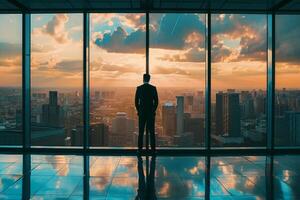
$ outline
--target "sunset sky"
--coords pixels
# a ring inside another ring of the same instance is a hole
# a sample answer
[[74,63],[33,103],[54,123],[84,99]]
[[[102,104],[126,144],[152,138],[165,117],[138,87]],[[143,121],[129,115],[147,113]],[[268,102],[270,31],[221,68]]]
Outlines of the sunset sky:
[[[212,18],[212,90],[221,90],[229,88],[244,89],[266,88],[266,15],[244,15],[214,14]],[[153,78],[152,82],[160,87],[190,87],[204,89],[205,63],[205,14],[150,14],[150,72]],[[91,87],[110,87],[135,86],[141,83],[142,75],[145,71],[145,14],[91,14]],[[32,87],[49,87],[53,88],[68,87],[82,87],[82,14],[32,14],[32,58],[31,62],[32,82]],[[277,16],[276,31],[277,63],[276,67],[277,77],[277,88],[299,88],[300,63],[300,28],[298,24],[300,17],[293,14],[293,16]],[[0,15],[0,25],[5,28],[0,28],[0,86],[19,86],[21,82],[21,15]]]

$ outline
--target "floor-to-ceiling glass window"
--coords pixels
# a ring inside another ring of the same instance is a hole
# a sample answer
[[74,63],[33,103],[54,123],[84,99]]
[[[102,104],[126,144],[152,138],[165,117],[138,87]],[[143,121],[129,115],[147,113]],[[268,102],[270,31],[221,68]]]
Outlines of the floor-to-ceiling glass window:
[[164,147],[199,147],[204,146],[204,100],[205,78],[205,14],[164,13],[156,14],[150,14],[149,34],[150,36],[150,47],[149,51],[150,63],[149,70],[152,77],[152,83],[157,86],[159,98],[159,105],[156,114],[156,129],[157,145]]
[[93,147],[101,147],[105,146],[114,147],[133,147],[137,146],[137,139],[138,127],[137,114],[134,105],[134,98],[136,87],[142,83],[143,74],[146,72],[145,45],[146,41],[145,24],[145,14],[133,13],[124,14],[116,13],[107,13],[103,14],[90,14],[91,29],[90,34],[90,122],[89,145]]
[[298,23],[300,19],[300,15],[276,15],[276,33],[275,31],[276,39],[276,57],[275,78],[276,82],[275,101],[275,145],[280,146],[287,146],[300,147],[300,73],[300,29]]
[[83,50],[82,39],[82,32],[83,18],[82,14],[33,14],[31,17],[31,24],[32,28],[31,37],[31,115],[31,144],[34,146],[78,146],[82,145],[83,116],[82,95],[83,80],[82,76],[83,68],[82,54]]
[[18,14],[1,14],[0,17],[0,82],[0,145],[6,146],[7,145],[22,145],[22,76],[22,16]]
[[266,15],[246,14],[212,14],[212,68],[211,79],[212,84],[211,89],[212,103],[211,108],[212,112],[211,125],[211,130],[212,146],[219,147],[244,147],[265,146],[266,130],[266,80],[267,76],[266,71],[266,19]]

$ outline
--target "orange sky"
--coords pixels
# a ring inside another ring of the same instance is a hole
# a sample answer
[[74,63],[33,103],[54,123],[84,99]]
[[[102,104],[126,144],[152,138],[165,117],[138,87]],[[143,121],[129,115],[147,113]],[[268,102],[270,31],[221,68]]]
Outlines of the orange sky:
[[[224,90],[228,88],[245,89],[265,89],[266,85],[266,16],[246,15],[214,15],[212,30],[212,89],[217,90]],[[204,15],[188,14],[153,14],[150,18],[150,72],[152,76],[152,82],[160,87],[186,87],[203,89],[205,82],[205,66]],[[128,87],[135,86],[141,83],[142,75],[145,71],[145,37],[144,14],[92,14],[91,35],[91,87]],[[32,56],[31,65],[32,87],[82,87],[82,14],[37,15],[32,15]],[[8,28],[0,30],[0,71],[1,75],[0,86],[19,86],[21,82],[21,35],[20,26],[21,20],[20,15],[0,15],[0,26]],[[290,54],[299,52],[289,43],[276,45],[285,48],[292,48],[292,53],[288,54],[276,65],[277,69],[276,83],[278,88],[297,88],[299,84],[300,65]],[[278,51],[284,55],[287,51]]]

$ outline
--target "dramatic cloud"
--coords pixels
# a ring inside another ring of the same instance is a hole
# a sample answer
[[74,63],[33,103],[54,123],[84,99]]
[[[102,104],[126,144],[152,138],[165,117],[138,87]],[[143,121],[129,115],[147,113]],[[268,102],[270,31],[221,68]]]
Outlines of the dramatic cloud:
[[108,51],[108,52],[127,53],[145,53],[145,34],[144,30],[140,29],[129,34],[121,27],[118,27],[116,30],[111,33],[106,33],[101,37],[96,39],[95,42],[96,45]]
[[159,22],[155,22],[151,24],[150,40],[150,44],[151,48],[174,49],[183,49],[187,47],[203,46],[204,39],[203,35],[205,30],[205,25],[198,14],[165,14],[158,18]]
[[[238,46],[235,47],[235,50],[239,50],[239,55],[233,56],[229,59],[226,60],[231,61],[240,61],[244,60],[251,61],[266,61],[266,41],[267,37],[266,32],[266,20],[265,16],[259,15],[230,15],[227,14],[223,15],[213,15],[212,24],[213,43],[220,47],[225,47],[219,44],[221,40],[222,42],[226,41],[229,42],[238,41]],[[232,52],[233,55],[236,52]],[[217,49],[214,50],[218,51]]]
[[283,15],[281,16],[277,16],[276,19],[276,61],[278,62],[295,63],[300,63],[300,32],[300,28],[299,24],[300,16],[296,15],[289,15],[287,16]]
[[0,42],[0,59],[12,58],[16,56],[20,56],[22,53],[22,48],[21,44],[15,44],[3,42]]
[[69,20],[69,18],[67,14],[56,14],[49,22],[40,28],[38,28],[34,29],[33,34],[45,34],[51,36],[56,42],[61,43],[66,43],[71,40],[69,38],[68,32],[65,27],[66,24]]
[[82,60],[66,60],[62,61],[58,63],[54,66],[54,69],[57,70],[64,72],[73,73],[82,73],[83,71],[83,64]]
[[144,69],[138,66],[126,65],[121,65],[105,63],[104,61],[100,59],[101,60],[94,60],[91,64],[91,69],[92,73],[94,73],[99,72],[103,74],[109,73],[114,76],[119,76],[128,73],[133,73],[138,74],[142,73]]
[[112,26],[114,25],[114,21],[117,21],[124,26],[129,27],[133,29],[138,29],[145,26],[145,14],[137,14],[139,13],[131,14],[125,14],[107,13],[103,13],[99,14],[92,14],[91,17],[93,26],[101,24],[99,25],[107,24],[108,26]]
[[0,42],[0,67],[14,67],[21,66],[22,62],[22,49],[21,44],[14,44],[2,42]]
[[198,48],[192,48],[185,51],[183,53],[179,54],[172,55],[166,54],[160,58],[161,60],[173,62],[205,62],[205,53],[204,49]]

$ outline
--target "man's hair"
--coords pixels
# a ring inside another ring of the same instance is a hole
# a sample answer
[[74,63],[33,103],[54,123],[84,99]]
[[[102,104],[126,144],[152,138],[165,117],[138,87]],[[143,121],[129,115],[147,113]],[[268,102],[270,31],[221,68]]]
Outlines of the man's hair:
[[149,82],[150,80],[150,75],[148,74],[144,74],[143,77],[143,81],[145,82]]

